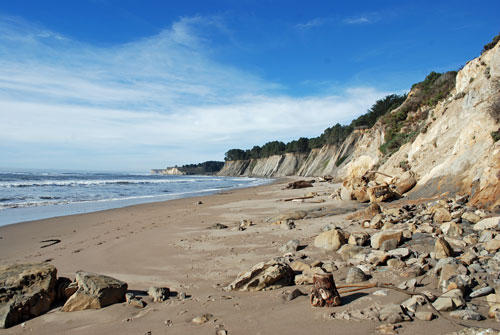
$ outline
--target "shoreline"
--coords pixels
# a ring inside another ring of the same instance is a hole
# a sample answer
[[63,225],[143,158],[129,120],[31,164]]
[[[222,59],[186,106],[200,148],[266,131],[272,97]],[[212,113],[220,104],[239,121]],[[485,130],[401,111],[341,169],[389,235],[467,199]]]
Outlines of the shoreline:
[[[206,196],[216,194],[230,190],[234,190],[251,187],[256,187],[274,183],[278,178],[256,178],[261,180],[258,185],[244,186],[239,186],[217,189],[210,189],[194,191],[180,192],[170,194],[146,196],[118,199],[109,199],[93,201],[81,201],[58,204],[43,205],[37,206],[30,206],[15,208],[8,208],[0,210],[0,227],[20,223],[60,217],[72,215],[85,214],[127,207],[143,204],[158,202],[163,202],[181,199]],[[27,219],[19,219],[24,216]]]
[[[282,189],[290,179],[281,178],[270,184],[234,190],[218,194],[137,205],[97,212],[26,222],[0,227],[0,265],[16,263],[48,262],[57,268],[59,277],[67,277],[73,280],[76,271],[81,270],[108,275],[128,283],[128,290],[140,294],[152,286],[165,286],[175,293],[185,292],[187,299],[180,299],[174,295],[164,302],[152,302],[144,298],[148,305],[140,309],[124,303],[112,305],[99,310],[89,310],[65,313],[55,306],[48,313],[7,329],[0,330],[0,334],[22,334],[30,332],[42,335],[60,333],[106,335],[111,333],[130,334],[200,334],[214,333],[217,326],[222,325],[231,334],[331,333],[333,329],[342,334],[372,334],[381,323],[370,321],[342,321],[329,318],[328,313],[345,310],[360,309],[378,302],[382,304],[400,303],[408,298],[397,292],[384,297],[373,296],[374,289],[344,297],[344,305],[337,308],[312,308],[308,296],[300,296],[292,301],[284,302],[281,297],[297,288],[307,295],[311,286],[307,284],[294,285],[275,290],[253,292],[225,291],[221,288],[234,280],[240,272],[247,271],[256,264],[284,255],[278,248],[292,239],[300,240],[300,248],[294,257],[308,263],[317,260],[324,262],[335,261],[344,265],[333,272],[338,285],[344,282],[350,265],[341,262],[338,253],[325,251],[314,246],[314,238],[329,224],[348,229],[351,223],[345,218],[350,212],[367,206],[354,201],[331,200],[327,197],[338,185],[316,182],[312,188],[298,189]],[[287,230],[265,221],[270,217],[293,210],[313,211],[321,207],[340,210],[337,215],[295,220],[296,229]],[[399,334],[443,333],[457,329],[442,317],[430,322],[416,320],[404,323]],[[213,314],[213,319],[203,325],[195,325],[190,321],[195,317],[206,313]],[[289,198],[304,196],[307,192],[316,192],[319,196],[303,202],[282,201]],[[238,230],[240,220],[251,220],[254,224],[243,231]],[[58,238],[61,242],[45,248],[41,241]],[[390,271],[380,273],[389,282],[398,276]],[[227,225],[228,229],[210,229],[217,223]],[[477,326],[492,326],[490,321],[476,322]],[[428,276],[426,283],[436,280]]]

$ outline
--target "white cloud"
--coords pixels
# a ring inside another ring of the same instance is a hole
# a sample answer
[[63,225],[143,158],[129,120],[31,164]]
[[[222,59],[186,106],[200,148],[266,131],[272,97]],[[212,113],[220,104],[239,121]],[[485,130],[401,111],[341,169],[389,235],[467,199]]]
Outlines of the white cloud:
[[379,15],[376,13],[371,13],[369,14],[365,14],[363,15],[350,17],[343,20],[344,23],[353,25],[362,24],[369,24],[377,22],[379,19]]
[[[93,160],[96,168],[109,168],[119,160],[133,165],[134,169],[192,162],[205,159],[221,159],[227,149],[259,144],[276,139],[283,140],[307,136],[317,136],[327,127],[337,122],[347,122],[367,109],[377,99],[387,94],[372,88],[349,88],[340,94],[294,98],[285,94],[280,84],[269,82],[250,73],[212,60],[209,40],[199,32],[199,27],[223,28],[219,21],[200,17],[183,18],[158,35],[121,45],[106,47],[91,46],[31,25],[18,19],[4,19],[0,18],[0,144],[0,153],[6,160],[3,165],[36,164],[36,154],[30,164],[25,158],[19,161],[19,152],[48,151],[51,147],[60,148],[50,155],[53,166],[71,167],[70,161]],[[15,147],[16,155],[11,154]]]
[[301,30],[308,30],[312,28],[320,26],[326,23],[326,20],[322,18],[315,18],[311,20],[310,20],[305,23],[296,24],[296,27]]

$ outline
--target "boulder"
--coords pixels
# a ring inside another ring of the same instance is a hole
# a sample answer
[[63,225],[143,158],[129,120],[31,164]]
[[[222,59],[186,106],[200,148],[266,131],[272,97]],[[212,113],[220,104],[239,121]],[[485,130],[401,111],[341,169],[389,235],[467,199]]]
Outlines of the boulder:
[[437,209],[436,207],[433,217],[433,221],[436,223],[442,223],[451,221],[452,219],[450,212],[444,208],[440,207],[438,207]]
[[441,295],[432,305],[439,311],[451,311],[466,305],[465,301],[463,298],[463,292],[458,289],[453,289]]
[[343,233],[337,229],[333,229],[322,233],[315,238],[314,243],[315,246],[329,251],[337,251],[340,247],[346,243]]
[[365,252],[365,248],[358,246],[350,244],[345,244],[336,252],[341,255],[341,256],[344,261],[348,261],[352,258],[359,254],[361,254]]
[[0,266],[0,328],[7,328],[47,312],[56,297],[56,289],[57,281],[56,277],[57,271],[55,267],[46,263],[40,263],[38,264],[17,264]]
[[478,231],[488,229],[496,229],[500,228],[500,217],[494,217],[490,218],[484,219],[476,223],[473,227],[474,230]]
[[500,240],[496,239],[494,239],[489,241],[484,245],[484,246],[487,251],[491,253],[493,253],[500,249]]
[[64,305],[61,310],[65,312],[70,312],[91,309],[99,309],[112,304],[123,302],[125,301],[125,295],[128,285],[126,283],[114,278],[108,276],[82,271],[78,271],[75,276],[75,280],[78,284],[78,288],[74,294],[70,297]]
[[371,203],[377,203],[387,201],[397,197],[397,194],[392,191],[389,186],[390,185],[376,185],[378,186],[369,187],[367,191],[367,193],[369,197]]
[[249,271],[240,273],[234,281],[223,289],[227,291],[233,290],[242,291],[255,291],[276,289],[293,284],[294,278],[294,273],[291,267],[287,264],[278,260],[270,260],[272,261],[258,263]]
[[417,181],[415,177],[415,174],[411,171],[406,171],[401,177],[397,179],[394,183],[396,186],[396,192],[401,195],[407,192],[413,188],[416,185]]
[[357,267],[353,267],[351,268],[350,268],[347,274],[346,280],[346,284],[363,282],[369,279],[369,276],[365,274],[362,270]]
[[452,221],[448,222],[446,222],[442,224],[441,224],[440,228],[443,233],[444,234],[448,237],[455,238],[459,238],[462,236],[463,232],[462,228],[456,223]]
[[434,253],[434,258],[439,260],[445,258],[452,257],[454,254],[453,250],[450,245],[444,238],[440,237],[436,240],[435,244]]
[[351,245],[363,246],[367,244],[369,244],[368,243],[370,239],[370,235],[366,232],[355,232],[351,233],[348,239],[348,243]]
[[461,217],[462,219],[470,222],[474,224],[480,221],[481,219],[481,217],[476,214],[472,212],[464,212]]
[[379,249],[385,241],[391,240],[395,240],[396,242],[396,246],[400,244],[403,238],[403,234],[402,231],[397,231],[385,230],[387,231],[382,231],[377,233],[372,236],[370,240],[371,246],[374,249]]
[[487,302],[489,306],[488,317],[491,318],[495,318],[495,314],[500,312],[500,293],[495,293],[497,294],[489,294],[486,298]]

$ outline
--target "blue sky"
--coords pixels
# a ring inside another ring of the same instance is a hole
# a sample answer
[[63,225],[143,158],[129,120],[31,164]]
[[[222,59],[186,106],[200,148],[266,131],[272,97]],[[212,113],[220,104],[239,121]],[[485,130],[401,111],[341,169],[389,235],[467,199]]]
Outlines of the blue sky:
[[223,159],[224,152],[231,148],[246,148],[272,140],[288,141],[303,136],[317,136],[326,128],[338,122],[346,123],[364,112],[379,98],[391,93],[402,93],[433,71],[456,70],[480,53],[483,45],[500,32],[500,1],[438,1],[202,1],[26,0],[0,2],[0,169],[40,169],[115,170],[141,171],[171,165]]

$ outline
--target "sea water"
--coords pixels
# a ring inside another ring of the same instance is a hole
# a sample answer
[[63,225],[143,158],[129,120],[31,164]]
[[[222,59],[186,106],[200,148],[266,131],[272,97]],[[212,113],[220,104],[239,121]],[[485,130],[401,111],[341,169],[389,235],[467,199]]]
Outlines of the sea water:
[[161,201],[210,194],[230,189],[261,185],[270,181],[266,179],[210,176],[173,176],[119,173],[31,172],[0,172],[0,225],[73,214],[85,213],[143,203]]

